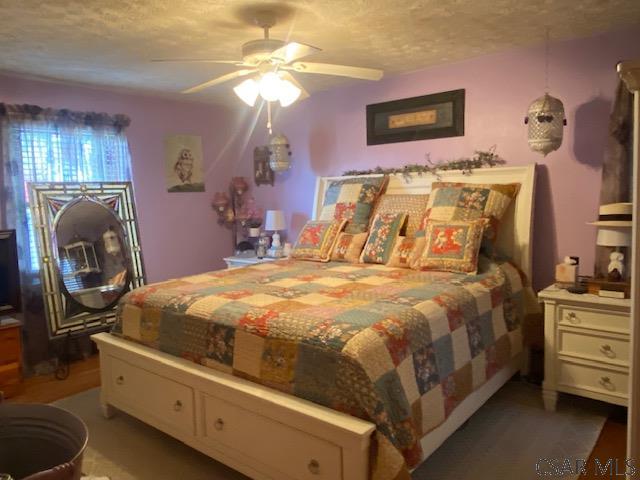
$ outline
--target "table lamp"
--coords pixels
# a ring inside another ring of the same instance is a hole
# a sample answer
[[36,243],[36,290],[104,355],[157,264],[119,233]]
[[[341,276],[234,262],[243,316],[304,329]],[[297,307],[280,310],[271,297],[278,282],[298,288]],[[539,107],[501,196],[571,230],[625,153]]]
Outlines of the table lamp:
[[629,247],[631,244],[631,228],[627,227],[621,227],[617,228],[611,227],[603,227],[599,226],[598,230],[596,242],[598,246],[615,247],[615,251],[610,254],[610,262],[607,269],[608,274],[607,277],[609,281],[621,281],[625,279],[624,264],[624,255],[619,249],[622,247]]
[[265,217],[264,231],[273,231],[271,245],[268,251],[268,256],[276,258],[282,257],[283,253],[282,245],[280,239],[279,231],[287,229],[283,210],[267,210]]

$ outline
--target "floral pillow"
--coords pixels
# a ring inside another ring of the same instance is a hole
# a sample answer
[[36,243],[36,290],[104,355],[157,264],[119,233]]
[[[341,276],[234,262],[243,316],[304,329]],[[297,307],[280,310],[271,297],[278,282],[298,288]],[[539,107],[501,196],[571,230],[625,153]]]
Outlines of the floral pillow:
[[388,177],[370,177],[366,178],[352,178],[331,181],[326,190],[320,215],[318,220],[347,220],[345,233],[362,233],[368,230],[369,223],[376,201],[386,186]]
[[329,262],[331,253],[338,235],[343,229],[345,223],[344,219],[339,221],[308,221],[301,231],[291,254],[292,258],[324,262]]
[[424,246],[421,253],[415,260],[412,268],[420,270],[437,270],[473,274],[477,273],[478,257],[484,231],[489,221],[483,217],[479,219],[467,221],[463,220],[439,221],[430,220],[426,222],[424,241]]
[[339,234],[339,235],[331,255],[331,261],[344,261],[352,263],[358,263],[360,255],[368,236],[367,232],[356,234],[351,234],[343,232]]
[[495,242],[500,221],[518,192],[520,187],[519,183],[507,184],[480,184],[468,183],[434,182],[427,206],[426,216],[429,220],[444,221],[472,220],[480,218],[489,218],[489,224],[484,234],[486,239]]
[[366,243],[360,258],[360,263],[371,263],[386,264],[388,261],[399,233],[406,220],[406,213],[380,213],[375,217]]
[[427,207],[429,196],[428,194],[382,194],[376,205],[373,217],[379,213],[407,213],[406,231],[403,235],[410,238],[414,237],[419,228],[420,223],[425,213]]
[[409,238],[405,236],[401,236],[397,239],[389,260],[386,265],[391,267],[410,268],[410,260],[414,251],[414,248],[416,244],[416,238]]

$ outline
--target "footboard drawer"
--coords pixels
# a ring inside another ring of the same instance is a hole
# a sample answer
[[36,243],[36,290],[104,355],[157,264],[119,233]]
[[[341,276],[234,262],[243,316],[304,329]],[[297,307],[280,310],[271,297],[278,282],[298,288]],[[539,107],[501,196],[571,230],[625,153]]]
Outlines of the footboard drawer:
[[342,479],[342,460],[340,447],[327,441],[283,424],[257,413],[247,410],[215,397],[204,395],[204,426],[205,442],[214,445],[220,443],[237,450],[241,453],[257,461],[282,472],[289,478],[300,480],[337,480]]
[[132,365],[115,357],[111,356],[109,360],[109,384],[107,388],[109,397],[117,407],[119,403],[134,406],[142,406],[145,414],[154,418],[155,423],[164,424],[193,436],[195,431],[194,394],[192,388],[169,379]]

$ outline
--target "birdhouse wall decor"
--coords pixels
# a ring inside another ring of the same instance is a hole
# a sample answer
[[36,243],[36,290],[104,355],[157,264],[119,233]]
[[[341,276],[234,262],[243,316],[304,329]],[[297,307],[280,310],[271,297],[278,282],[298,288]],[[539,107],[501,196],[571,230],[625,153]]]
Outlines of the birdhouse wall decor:
[[275,172],[287,171],[291,166],[291,152],[288,138],[284,134],[279,134],[272,137],[269,144],[269,167]]

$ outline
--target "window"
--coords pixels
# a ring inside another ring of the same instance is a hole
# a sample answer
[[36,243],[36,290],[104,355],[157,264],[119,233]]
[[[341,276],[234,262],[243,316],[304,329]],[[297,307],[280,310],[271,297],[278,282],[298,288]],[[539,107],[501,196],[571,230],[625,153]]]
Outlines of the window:
[[22,171],[21,185],[15,186],[21,188],[24,195],[23,207],[27,222],[29,253],[28,264],[21,269],[34,272],[39,270],[38,253],[31,215],[28,186],[29,182],[81,182],[126,181],[131,179],[131,162],[126,136],[113,128],[70,125],[39,121],[25,121],[23,122],[12,122],[9,133],[12,153],[12,161],[21,163],[14,171]]

